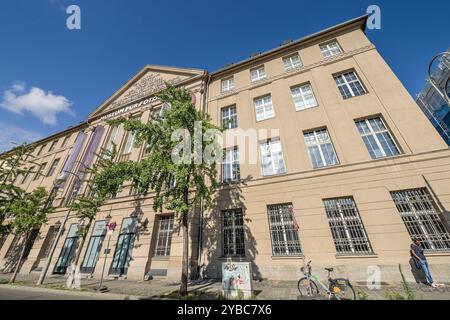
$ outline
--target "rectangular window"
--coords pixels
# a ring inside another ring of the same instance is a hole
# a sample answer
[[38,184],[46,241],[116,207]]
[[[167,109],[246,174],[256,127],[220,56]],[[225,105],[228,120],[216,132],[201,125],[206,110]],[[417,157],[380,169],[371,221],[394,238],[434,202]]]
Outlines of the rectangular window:
[[334,76],[335,81],[343,98],[344,99],[348,99],[354,97],[363,95],[367,93],[366,90],[359,79],[355,71],[351,71],[345,73]]
[[107,224],[106,220],[101,220],[95,222],[91,236],[82,265],[80,271],[83,273],[93,273],[97,262],[98,261],[103,242],[107,231]]
[[342,50],[340,46],[337,41],[332,41],[325,44],[320,45],[320,49],[322,53],[325,58],[329,58],[339,54],[342,53]]
[[256,116],[256,121],[260,121],[268,119],[275,117],[274,107],[273,107],[271,95],[268,95],[263,97],[257,98],[254,99],[254,104]]
[[353,198],[349,197],[344,197],[344,198],[324,200],[325,209],[337,252],[339,254],[370,254],[372,251],[366,232],[361,220],[360,216]]
[[78,224],[74,223],[70,227],[65,241],[59,257],[55,266],[53,273],[56,274],[65,274],[75,254],[78,240]]
[[57,145],[58,141],[59,140],[56,140],[52,142],[48,151],[50,152],[54,150],[56,145]]
[[441,219],[440,215],[436,210],[435,204],[427,190],[424,188],[418,189],[406,190],[390,193],[405,225],[411,237],[419,239],[426,250],[441,251],[446,251],[450,250],[450,234],[446,229]]
[[298,226],[294,218],[292,204],[269,205],[268,208],[269,225],[272,244],[272,251],[274,256],[283,256],[302,255],[298,232]]
[[315,97],[313,92],[311,84],[308,83],[303,85],[291,88],[291,91],[295,106],[297,111],[298,111],[310,108],[315,107],[318,105]]
[[47,164],[48,163],[44,163],[40,165],[39,168],[36,173],[33,179],[33,181],[38,180],[43,174],[45,168]]
[[130,218],[124,218],[121,225],[120,234],[117,241],[116,248],[114,255],[113,260],[111,264],[110,274],[119,276],[127,274],[128,268],[131,260],[136,234],[137,222],[138,222],[136,218]]
[[66,146],[71,136],[72,135],[69,135],[65,137],[63,141],[61,146],[62,148]]
[[170,256],[171,245],[172,235],[174,224],[174,216],[173,215],[169,216],[159,216],[158,223],[158,227],[157,240],[155,252],[154,256],[159,257],[166,257]]
[[236,106],[229,106],[231,107],[226,107],[221,109],[222,123],[222,127],[225,129],[233,129],[237,127],[237,115]]
[[225,92],[230,91],[234,89],[234,77],[231,77],[221,80],[221,92]]
[[129,154],[130,154],[134,146],[135,139],[135,135],[136,136],[134,132],[128,132],[127,135],[126,142],[124,146],[122,154],[124,155]]
[[281,145],[279,138],[268,140],[264,142],[260,143],[261,160],[262,172],[263,176],[268,176],[285,173],[286,171]]
[[239,151],[237,147],[226,149],[224,151],[224,156],[222,166],[222,182],[226,183],[227,182],[238,181],[240,178],[240,170],[239,155]]
[[50,168],[47,174],[47,177],[49,177],[53,175],[59,163],[60,159],[58,158],[59,159],[55,159],[52,163]]
[[291,55],[282,59],[283,61],[284,68],[286,72],[294,70],[302,66],[302,63],[298,54],[297,53],[292,55]]
[[35,168],[34,166],[32,167],[25,173],[24,174],[24,175],[22,179],[21,184],[23,184],[27,182],[28,178],[29,178],[31,173],[33,173],[33,172]]
[[356,121],[356,125],[361,136],[373,160],[374,159],[393,156],[401,154],[392,136],[383,121],[379,116],[372,118]]
[[265,79],[266,78],[266,74],[264,65],[250,70],[251,77],[251,81],[253,82]]
[[244,228],[243,212],[240,208],[235,210],[228,210],[222,211],[222,241],[223,247],[222,253],[224,257],[233,256],[245,256]]
[[335,165],[339,164],[339,161],[337,157],[330,137],[326,129],[323,129],[305,133],[304,134],[304,138],[313,167],[313,168],[317,168]]
[[118,131],[118,126],[113,126],[110,131],[105,147],[106,150],[110,152],[114,151],[113,150],[113,147],[115,144]]
[[37,156],[41,155],[43,151],[43,150],[46,146],[46,144],[45,144],[41,146],[38,151],[36,155]]

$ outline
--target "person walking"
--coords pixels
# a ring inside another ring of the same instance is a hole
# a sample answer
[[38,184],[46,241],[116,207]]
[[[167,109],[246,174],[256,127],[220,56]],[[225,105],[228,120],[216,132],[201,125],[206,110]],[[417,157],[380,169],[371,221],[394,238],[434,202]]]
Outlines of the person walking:
[[412,257],[414,260],[415,264],[418,269],[422,269],[425,275],[427,283],[432,287],[435,288],[438,286],[435,284],[430,271],[426,256],[424,254],[424,250],[419,239],[415,238],[412,243],[410,248],[411,248],[410,252]]

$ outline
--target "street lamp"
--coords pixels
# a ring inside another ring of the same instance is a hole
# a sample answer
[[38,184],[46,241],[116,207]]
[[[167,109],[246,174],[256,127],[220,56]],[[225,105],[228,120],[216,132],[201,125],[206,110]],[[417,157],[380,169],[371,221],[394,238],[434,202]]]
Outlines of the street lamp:
[[[70,208],[65,215],[62,223],[58,221],[60,225],[56,236],[54,240],[51,245],[49,253],[47,257],[47,260],[38,280],[37,285],[42,285],[45,278],[47,274],[50,264],[58,242],[62,234],[65,225],[68,219],[71,212]],[[53,189],[52,193],[59,190],[61,183],[67,180],[66,174],[73,175],[78,181],[78,183],[82,183],[80,179],[75,173],[69,171],[65,171],[59,175],[57,179],[55,180]]]
[[112,234],[115,230],[116,224],[115,222],[110,222],[112,218],[110,214],[108,214],[105,218],[106,223],[107,227],[108,239],[107,246],[105,252],[104,264],[103,265],[101,277],[99,286],[95,287],[96,291],[105,292],[109,291],[107,287],[103,285],[103,281],[104,275],[107,259],[107,257],[109,253],[109,248]]

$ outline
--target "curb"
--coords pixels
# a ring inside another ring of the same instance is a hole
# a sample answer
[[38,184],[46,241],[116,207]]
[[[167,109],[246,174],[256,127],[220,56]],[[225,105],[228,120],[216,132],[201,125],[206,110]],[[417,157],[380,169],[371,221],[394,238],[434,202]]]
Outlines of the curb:
[[26,290],[32,292],[43,292],[62,295],[83,297],[102,298],[102,300],[141,300],[146,297],[139,296],[119,294],[109,293],[99,293],[87,291],[72,291],[55,289],[40,287],[35,287],[23,285],[0,284],[0,288],[8,289],[13,290]]

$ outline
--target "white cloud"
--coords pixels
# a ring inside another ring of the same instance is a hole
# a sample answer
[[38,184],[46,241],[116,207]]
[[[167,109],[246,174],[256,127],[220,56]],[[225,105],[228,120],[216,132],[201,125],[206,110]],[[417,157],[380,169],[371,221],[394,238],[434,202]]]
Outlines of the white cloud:
[[15,145],[12,143],[21,144],[25,142],[29,143],[33,142],[42,138],[42,135],[36,132],[26,130],[20,127],[15,126],[7,124],[3,122],[0,122],[0,153],[12,149]]
[[74,114],[71,107],[73,103],[63,96],[54,94],[50,91],[46,91],[37,87],[31,87],[29,91],[28,91],[24,82],[16,82],[10,89],[3,91],[3,98],[0,103],[0,107],[18,114],[24,114],[25,112],[29,112],[45,124],[53,125],[57,125],[57,115],[60,113]]

